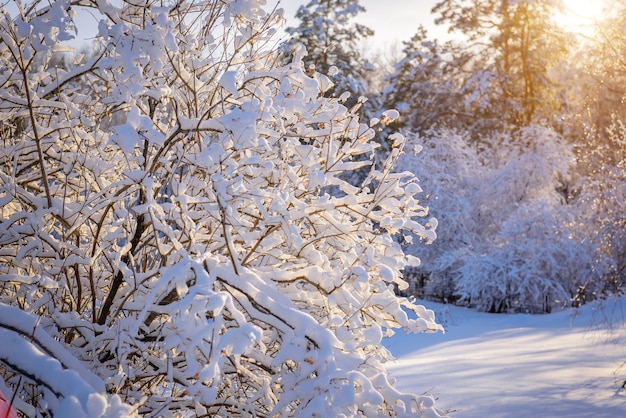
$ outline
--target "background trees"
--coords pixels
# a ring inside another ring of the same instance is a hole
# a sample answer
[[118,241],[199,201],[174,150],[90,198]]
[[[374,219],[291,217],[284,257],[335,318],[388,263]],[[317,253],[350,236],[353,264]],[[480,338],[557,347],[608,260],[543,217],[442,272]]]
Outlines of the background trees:
[[465,96],[462,90],[466,75],[464,72],[467,62],[471,60],[471,55],[452,42],[448,42],[443,45],[435,39],[429,39],[425,29],[421,26],[410,40],[404,43],[401,59],[396,63],[393,73],[387,78],[387,84],[383,92],[383,102],[386,107],[395,108],[401,111],[402,115],[397,124],[415,132],[423,133],[437,126],[448,128],[467,126],[474,117],[464,106]]
[[[380,340],[398,326],[416,332],[440,330],[431,311],[394,296],[393,288],[406,286],[399,271],[418,260],[405,256],[391,235],[411,233],[428,241],[434,239],[433,225],[418,220],[427,214],[416,196],[420,191],[413,174],[392,172],[405,140],[399,133],[390,138],[394,148],[375,167],[367,157],[376,151],[374,131],[338,99],[323,98],[323,84],[305,74],[304,50],[296,49],[289,65],[273,68],[277,53],[266,47],[281,17],[247,1],[153,4],[80,2],[100,14],[97,53],[65,69],[50,65],[53,56],[72,35],[72,5],[67,0],[24,7],[20,1],[3,10],[0,34],[1,173],[0,178],[0,338],[11,343],[0,345],[0,389],[26,416],[226,415],[285,416],[297,415],[438,416],[431,397],[399,393],[390,382],[383,365],[390,356]],[[352,171],[369,166],[366,180],[355,187],[342,179]]]
[[366,58],[360,54],[358,45],[359,41],[373,35],[373,31],[366,26],[353,22],[354,17],[366,10],[359,4],[358,0],[311,0],[305,5],[300,6],[295,16],[300,22],[297,27],[289,27],[286,31],[291,37],[283,47],[288,51],[299,44],[305,47],[307,54],[304,60],[306,68],[311,74],[316,71],[329,76],[334,85],[329,87],[328,94],[338,96],[346,92],[350,93],[351,97],[348,103],[349,107],[355,104],[360,96],[364,95],[368,90],[365,81],[365,72],[372,69]]
[[441,1],[434,9],[440,20],[465,37],[442,46],[420,29],[406,46],[386,89],[387,105],[408,111],[402,120],[405,129],[419,134],[410,137],[412,145],[423,150],[419,157],[406,156],[400,166],[417,174],[429,194],[427,203],[432,214],[439,219],[438,240],[431,246],[407,249],[426,261],[418,269],[407,271],[418,282],[420,296],[463,302],[487,311],[549,311],[551,303],[578,303],[609,293],[622,292],[624,279],[622,226],[624,212],[619,200],[623,191],[622,112],[621,57],[620,23],[608,19],[602,23],[596,37],[577,44],[572,34],[566,44],[563,30],[555,26],[554,12],[560,5],[554,2],[464,1]]
[[461,32],[471,44],[470,48],[477,62],[473,65],[474,76],[468,79],[467,89],[473,90],[474,108],[479,111],[478,117],[492,123],[484,126],[490,129],[501,129],[510,126],[523,126],[550,116],[561,105],[553,100],[549,72],[565,54],[565,34],[553,21],[553,10],[559,7],[561,3],[550,1],[527,1],[487,0],[476,1],[456,0],[443,0],[434,7],[433,12],[439,14],[438,23],[447,23],[452,30]]

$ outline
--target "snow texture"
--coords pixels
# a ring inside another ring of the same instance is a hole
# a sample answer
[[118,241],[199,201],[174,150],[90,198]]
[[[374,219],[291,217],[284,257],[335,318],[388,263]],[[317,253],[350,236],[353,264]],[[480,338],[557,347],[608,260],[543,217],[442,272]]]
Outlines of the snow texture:
[[423,303],[435,311],[446,327],[446,333],[434,335],[425,340],[406,334],[399,334],[384,342],[398,359],[387,366],[401,390],[430,393],[438,399],[438,406],[453,416],[468,418],[490,417],[501,418],[520,416],[543,418],[565,417],[608,418],[622,416],[626,408],[626,390],[622,387],[626,374],[622,367],[626,353],[624,346],[626,339],[626,299],[611,299],[600,304],[594,303],[578,309],[568,309],[545,315],[480,313],[470,309],[428,302]]

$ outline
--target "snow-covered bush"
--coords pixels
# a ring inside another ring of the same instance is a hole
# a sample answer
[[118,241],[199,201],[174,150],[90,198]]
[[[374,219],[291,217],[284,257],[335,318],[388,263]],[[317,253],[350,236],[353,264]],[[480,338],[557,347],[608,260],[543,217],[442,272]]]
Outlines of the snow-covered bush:
[[587,280],[591,271],[594,251],[578,232],[575,207],[567,204],[561,191],[569,180],[569,172],[575,160],[571,148],[554,131],[538,126],[531,126],[515,132],[486,138],[479,144],[471,144],[466,136],[442,131],[412,140],[423,150],[418,159],[410,156],[400,161],[400,166],[415,173],[427,190],[432,192],[427,203],[432,212],[440,221],[437,241],[431,245],[410,247],[408,251],[426,262],[419,268],[429,276],[425,296],[461,300],[482,310],[497,312],[513,310],[520,311],[547,312],[556,301],[564,301],[575,295],[579,286]]
[[27,416],[320,416],[439,416],[431,397],[400,393],[393,386],[383,365],[391,357],[380,341],[400,326],[410,332],[439,331],[432,312],[395,296],[393,286],[405,286],[399,271],[418,260],[406,256],[391,235],[404,231],[432,241],[435,232],[418,221],[427,213],[415,196],[420,190],[413,175],[392,171],[405,139],[395,133],[393,150],[380,167],[372,167],[365,182],[356,188],[341,178],[369,163],[356,157],[374,153],[373,131],[337,99],[322,98],[318,81],[305,75],[301,49],[287,67],[271,68],[276,56],[267,48],[281,13],[266,13],[255,0],[155,3],[80,1],[80,7],[92,7],[99,17],[96,53],[66,69],[47,65],[52,55],[62,49],[73,28],[71,1],[64,0],[25,7],[21,1],[4,10],[0,23],[0,342],[0,390]]
[[438,220],[437,239],[432,245],[425,246],[413,239],[406,249],[407,252],[425,261],[418,268],[410,267],[407,272],[427,278],[423,293],[439,300],[454,300],[455,284],[447,270],[459,260],[445,256],[460,248],[471,247],[472,243],[480,240],[474,227],[476,221],[472,217],[472,197],[475,196],[487,170],[481,162],[476,148],[470,145],[467,136],[453,131],[444,130],[430,132],[422,136],[410,135],[406,152],[399,161],[399,166],[414,173],[428,192],[428,207]]
[[574,188],[576,215],[575,219],[579,235],[594,246],[593,272],[586,280],[580,294],[581,302],[601,296],[620,294],[626,285],[626,125],[615,116],[604,138],[588,141],[579,151],[579,159],[589,172],[586,176],[581,176]]

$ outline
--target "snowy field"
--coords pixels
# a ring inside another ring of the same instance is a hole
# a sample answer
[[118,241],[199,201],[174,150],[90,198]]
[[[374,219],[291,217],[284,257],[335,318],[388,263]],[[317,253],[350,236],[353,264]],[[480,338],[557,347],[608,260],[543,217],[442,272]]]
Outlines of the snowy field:
[[626,358],[626,299],[604,303],[604,309],[600,310],[597,305],[587,306],[577,310],[565,310],[547,315],[494,315],[452,306],[423,302],[425,306],[436,311],[438,320],[446,326],[446,335],[396,335],[384,343],[398,359],[387,367],[397,380],[397,387],[401,390],[422,393],[427,392],[438,398],[438,407],[449,412],[452,417],[533,417],[626,417],[626,389],[620,389],[626,377],[626,366],[621,367]]

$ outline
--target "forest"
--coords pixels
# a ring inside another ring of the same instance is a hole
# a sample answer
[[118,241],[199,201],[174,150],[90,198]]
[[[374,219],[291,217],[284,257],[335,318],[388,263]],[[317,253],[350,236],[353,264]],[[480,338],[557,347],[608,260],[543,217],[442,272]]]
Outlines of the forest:
[[[626,30],[626,1],[611,1],[593,36],[574,36],[555,22],[563,3],[553,0],[440,0],[432,13],[457,36],[448,41],[434,39],[420,26],[396,55],[368,55],[361,46],[374,32],[358,22],[365,9],[357,0],[308,0],[288,20],[280,3],[254,0],[8,0],[0,4],[0,408],[9,417],[234,417],[446,416],[431,394],[399,391],[385,366],[393,357],[382,342],[396,332],[426,334],[444,331],[423,299],[494,313],[548,313],[557,307],[576,306],[622,293],[626,276]],[[89,14],[95,35],[78,48],[73,44],[82,29],[77,15]]]
[[[599,17],[583,34],[567,32],[559,18],[573,2],[484,0],[474,1],[439,1],[432,11],[437,23],[448,27],[453,36],[449,42],[431,38],[424,27],[419,27],[398,53],[373,56],[373,63],[358,63],[369,58],[346,40],[373,35],[355,24],[349,36],[337,29],[317,38],[308,33],[312,20],[307,9],[299,9],[303,24],[293,32],[305,42],[313,63],[323,65],[331,51],[354,60],[340,65],[343,84],[354,86],[355,95],[365,94],[370,100],[363,114],[374,118],[384,109],[397,109],[401,116],[388,127],[402,132],[408,138],[407,147],[397,166],[416,175],[425,194],[420,201],[438,221],[436,241],[431,245],[415,245],[401,241],[406,251],[422,260],[421,266],[405,268],[404,276],[412,285],[406,294],[441,302],[455,303],[494,313],[511,312],[546,313],[559,306],[579,306],[585,302],[621,293],[626,279],[625,156],[626,141],[624,87],[626,39],[622,22],[626,14],[625,2],[608,2]],[[349,50],[334,50],[327,45],[342,45]],[[318,6],[317,13],[332,15]],[[388,149],[387,143],[381,139],[382,150]]]
[[408,157],[399,165],[415,173],[430,196],[425,203],[439,220],[437,245],[408,250],[426,261],[421,270],[413,271],[422,297],[459,302],[490,312],[548,312],[556,305],[577,305],[611,294],[621,294],[626,279],[625,262],[626,251],[624,89],[624,2],[610,2],[603,21],[598,22],[592,37],[578,37],[562,30],[553,20],[558,2],[444,1],[435,6],[441,20],[464,36],[463,43],[438,44],[421,29],[404,47],[402,58],[395,66],[381,100],[407,115],[401,122],[402,128],[412,132],[414,145],[423,151],[418,157]]

